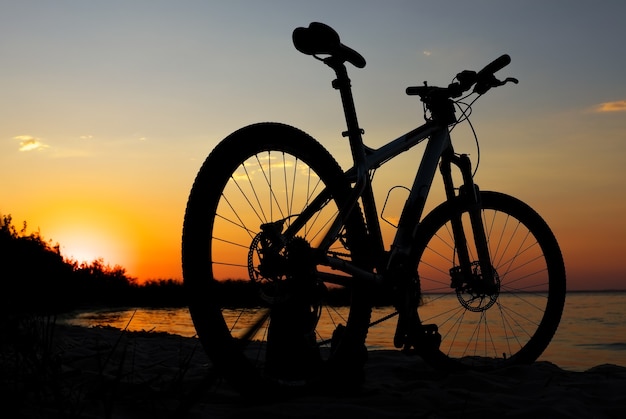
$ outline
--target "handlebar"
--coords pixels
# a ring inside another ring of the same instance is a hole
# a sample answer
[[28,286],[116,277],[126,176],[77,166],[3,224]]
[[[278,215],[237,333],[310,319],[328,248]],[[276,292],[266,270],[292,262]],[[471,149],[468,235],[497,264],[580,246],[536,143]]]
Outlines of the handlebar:
[[449,99],[459,97],[465,92],[474,87],[473,92],[482,95],[492,88],[504,85],[509,82],[518,83],[518,80],[514,78],[507,78],[503,81],[498,80],[493,74],[510,64],[511,60],[509,54],[504,54],[485,66],[484,68],[477,72],[469,70],[463,71],[456,76],[457,81],[452,83],[446,88],[425,85],[408,87],[406,90],[407,95],[417,95],[421,97],[423,101],[428,101],[435,97],[438,99]]
[[503,81],[497,80],[494,74],[495,73],[505,67],[512,61],[508,54],[504,54],[490,63],[477,73],[476,78],[478,78],[474,87],[474,92],[478,94],[483,94],[493,87],[497,87],[505,84],[510,81],[517,84],[518,80],[514,78],[508,78]]

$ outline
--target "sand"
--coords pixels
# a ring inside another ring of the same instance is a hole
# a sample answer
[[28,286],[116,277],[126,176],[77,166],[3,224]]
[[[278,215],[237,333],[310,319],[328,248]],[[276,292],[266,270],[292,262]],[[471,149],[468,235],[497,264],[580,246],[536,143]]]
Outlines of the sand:
[[336,418],[501,418],[626,418],[626,367],[612,365],[600,365],[584,372],[566,371],[547,361],[487,373],[471,372],[444,374],[433,370],[418,357],[410,357],[394,351],[374,351],[369,354],[364,385],[358,391],[342,394],[307,393],[263,403],[251,402],[241,397],[212,372],[210,363],[196,339],[160,333],[137,332],[129,333],[110,328],[85,328],[73,326],[56,326],[55,359],[59,366],[55,373],[53,383],[45,387],[46,391],[34,391],[25,386],[3,406],[20,413],[14,417],[145,418]]

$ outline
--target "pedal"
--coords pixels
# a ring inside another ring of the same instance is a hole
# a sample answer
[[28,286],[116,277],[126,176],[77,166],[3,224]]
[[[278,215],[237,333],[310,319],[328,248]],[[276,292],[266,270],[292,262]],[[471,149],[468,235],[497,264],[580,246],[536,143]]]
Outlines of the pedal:
[[422,340],[421,345],[429,350],[438,350],[441,344],[442,339],[440,334],[439,334],[437,325],[433,324],[426,324],[422,326],[422,334],[421,336]]
[[406,341],[402,350],[403,353],[408,354],[419,354],[426,351],[429,352],[439,350],[442,338],[438,331],[437,325],[433,324],[424,324],[417,327],[416,329]]

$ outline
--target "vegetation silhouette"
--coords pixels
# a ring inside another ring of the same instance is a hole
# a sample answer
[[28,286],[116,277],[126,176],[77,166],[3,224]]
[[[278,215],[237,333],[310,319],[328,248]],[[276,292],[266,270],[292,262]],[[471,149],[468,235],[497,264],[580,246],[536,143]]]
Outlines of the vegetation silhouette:
[[163,280],[151,280],[141,284],[134,278],[128,275],[123,267],[116,265],[112,267],[99,258],[91,262],[81,262],[63,257],[60,251],[60,245],[45,240],[39,231],[27,234],[27,222],[19,230],[14,226],[11,215],[0,215],[0,286],[2,290],[3,302],[0,309],[1,314],[55,314],[76,309],[98,306],[185,306],[182,283],[171,279]]
[[12,219],[10,215],[0,217],[0,273],[3,301],[0,310],[11,313],[30,312],[47,312],[67,309],[71,303],[71,294],[74,278],[72,274],[72,266],[65,261],[61,255],[58,244],[54,245],[44,240],[39,232],[26,234],[27,225],[25,221],[22,228],[19,232],[12,223]]
[[[170,279],[153,279],[142,282],[128,275],[125,269],[118,265],[111,267],[100,258],[88,263],[62,257],[59,244],[44,239],[40,232],[28,233],[26,221],[19,230],[14,226],[11,215],[0,215],[0,285],[3,297],[0,313],[5,314],[33,313],[42,314],[56,314],[73,310],[100,307],[186,307],[188,302],[185,289],[181,281]],[[220,283],[219,291],[231,307],[255,307],[264,304],[256,284],[249,280],[229,279]],[[327,303],[338,306],[349,304],[349,294],[339,289],[330,289],[326,296]],[[388,303],[381,299],[380,304]]]

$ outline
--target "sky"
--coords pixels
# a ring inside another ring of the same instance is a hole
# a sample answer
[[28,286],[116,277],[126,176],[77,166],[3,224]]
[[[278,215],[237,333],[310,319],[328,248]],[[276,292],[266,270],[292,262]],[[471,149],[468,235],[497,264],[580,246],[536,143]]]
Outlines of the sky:
[[[480,142],[480,164],[476,178],[482,189],[506,192],[527,202],[545,218],[559,240],[565,258],[569,289],[626,289],[626,129],[626,55],[624,51],[626,3],[620,0],[436,1],[324,1],[191,1],[187,0],[83,1],[0,1],[0,214],[11,215],[18,228],[26,220],[29,229],[60,245],[62,256],[88,262],[99,258],[141,280],[181,278],[180,241],[186,201],[197,171],[210,151],[222,138],[244,125],[261,121],[280,121],[305,130],[329,149],[345,169],[351,165],[348,145],[339,133],[345,129],[338,93],[331,88],[332,72],[319,62],[296,51],[291,40],[292,29],[317,21],[333,26],[343,42],[361,53],[368,63],[364,69],[349,68],[360,123],[367,144],[375,148],[423,123],[423,111],[418,99],[404,95],[405,87],[424,83],[446,86],[461,69],[478,70],[505,52],[513,62],[497,75],[518,78],[521,82],[494,90],[474,104],[471,120]],[[393,185],[411,185],[420,147],[377,175],[376,194],[382,200]],[[478,150],[467,126],[455,132],[455,150],[469,153],[475,164]]]

